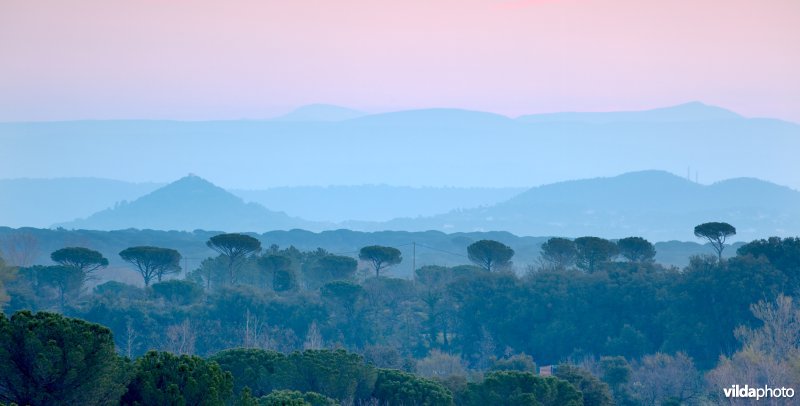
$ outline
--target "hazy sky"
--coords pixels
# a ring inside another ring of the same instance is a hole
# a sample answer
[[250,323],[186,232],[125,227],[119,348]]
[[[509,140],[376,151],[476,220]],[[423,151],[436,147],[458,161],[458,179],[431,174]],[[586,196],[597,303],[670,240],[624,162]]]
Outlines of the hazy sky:
[[644,109],[696,100],[729,108],[747,116],[769,116],[800,122],[800,0],[354,0],[206,1],[150,0],[130,1],[88,0],[58,1],[2,0],[0,4],[0,121],[100,118],[168,118],[181,119],[266,118],[309,103],[330,103],[371,111],[432,107],[458,107],[514,115],[539,112]]

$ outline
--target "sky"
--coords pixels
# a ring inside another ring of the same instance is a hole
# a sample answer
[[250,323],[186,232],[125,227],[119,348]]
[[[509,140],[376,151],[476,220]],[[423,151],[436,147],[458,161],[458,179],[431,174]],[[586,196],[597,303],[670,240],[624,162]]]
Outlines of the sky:
[[0,121],[145,118],[190,120],[268,118],[311,103],[329,103],[372,112],[435,107],[452,107],[494,112],[511,116],[542,112],[639,110],[694,101],[725,107],[749,117],[772,117],[800,123],[800,0],[441,0],[229,0],[51,1],[1,0],[0,15]]

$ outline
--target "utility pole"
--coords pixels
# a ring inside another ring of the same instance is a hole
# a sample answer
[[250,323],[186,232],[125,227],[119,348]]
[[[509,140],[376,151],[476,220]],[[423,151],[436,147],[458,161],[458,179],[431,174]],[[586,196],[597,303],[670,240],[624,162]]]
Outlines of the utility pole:
[[412,242],[412,276],[413,276],[416,270],[416,264],[415,266],[416,260],[416,243],[414,242]]

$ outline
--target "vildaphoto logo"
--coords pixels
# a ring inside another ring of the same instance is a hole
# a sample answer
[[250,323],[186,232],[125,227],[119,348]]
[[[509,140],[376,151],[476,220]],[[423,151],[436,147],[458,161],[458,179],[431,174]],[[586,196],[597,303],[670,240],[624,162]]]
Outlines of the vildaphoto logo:
[[730,388],[724,388],[723,391],[724,395],[728,398],[752,398],[758,400],[764,398],[794,398],[794,389],[782,387],[778,388],[771,388],[765,385],[764,387],[750,387],[747,385],[741,386],[732,384]]

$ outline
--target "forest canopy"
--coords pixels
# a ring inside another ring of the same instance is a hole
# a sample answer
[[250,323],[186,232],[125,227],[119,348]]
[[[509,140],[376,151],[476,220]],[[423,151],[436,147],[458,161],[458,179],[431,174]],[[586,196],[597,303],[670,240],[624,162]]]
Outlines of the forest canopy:
[[[637,236],[616,241],[589,236],[575,239],[552,237],[541,245],[541,263],[521,269],[514,264],[514,250],[497,241],[479,241],[457,266],[420,265],[411,279],[392,277],[386,265],[409,261],[386,246],[365,246],[362,262],[356,259],[358,252],[343,253],[248,243],[233,262],[228,251],[204,259],[196,269],[180,269],[180,262],[168,246],[136,246],[132,249],[164,257],[164,273],[152,272],[149,285],[141,273],[140,285],[109,281],[92,286],[79,264],[3,266],[4,311],[1,355],[6,363],[24,356],[48,360],[56,354],[85,354],[86,345],[96,346],[92,356],[64,367],[53,363],[41,382],[26,380],[24,369],[3,370],[0,400],[41,404],[87,385],[85,404],[99,404],[112,398],[127,404],[186,402],[201,398],[220,404],[328,404],[356,400],[396,404],[484,404],[500,398],[519,404],[664,404],[717,399],[724,384],[746,378],[749,368],[788,372],[776,376],[788,385],[799,382],[790,365],[800,354],[797,343],[781,344],[774,330],[800,334],[800,312],[793,295],[800,287],[800,239],[774,237],[739,246],[734,256],[720,259],[717,251],[691,257],[684,269],[663,265],[654,260],[654,244]],[[103,371],[107,378],[70,383],[71,375]],[[90,255],[97,275],[107,272],[100,252]],[[64,381],[57,390],[46,385],[51,380]]]

